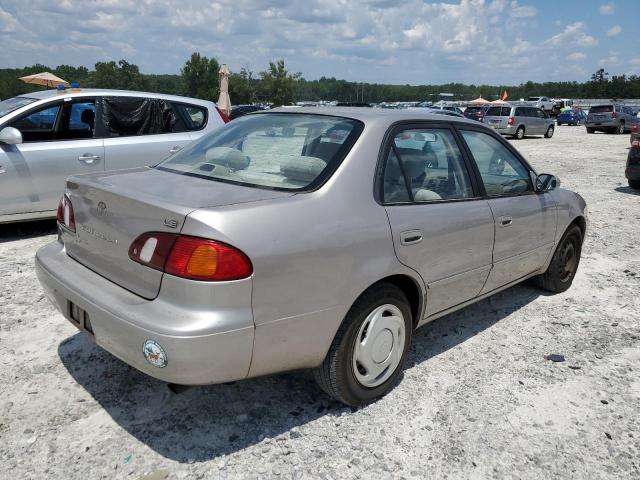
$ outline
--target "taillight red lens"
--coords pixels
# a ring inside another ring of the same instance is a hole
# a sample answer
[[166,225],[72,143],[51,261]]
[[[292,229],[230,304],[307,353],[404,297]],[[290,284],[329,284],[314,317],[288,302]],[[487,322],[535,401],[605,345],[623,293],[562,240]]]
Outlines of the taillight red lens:
[[514,125],[515,121],[515,118],[513,117],[509,117],[508,121],[508,125]]
[[193,280],[208,281],[227,281],[248,278],[253,272],[253,267],[247,256],[239,250],[229,245],[201,238],[161,232],[149,232],[141,235],[133,242],[129,249],[129,256],[132,260],[154,269],[176,276]]
[[228,117],[221,109],[216,106],[216,109],[225,124],[230,122],[228,121],[230,121]]
[[631,144],[631,148],[640,148],[640,140],[634,140]]
[[76,231],[74,212],[72,204],[68,196],[65,193],[61,198],[58,206],[57,213],[57,222],[69,230],[75,233]]
[[614,110],[614,112],[612,112],[611,117],[613,119],[617,118],[617,114]]
[[165,272],[177,276],[194,280],[215,281],[225,281],[236,280],[249,277],[253,272],[252,264],[245,254],[232,246],[198,237],[180,236],[175,243],[165,266]]
[[633,125],[631,129],[631,133],[638,133],[638,125]]

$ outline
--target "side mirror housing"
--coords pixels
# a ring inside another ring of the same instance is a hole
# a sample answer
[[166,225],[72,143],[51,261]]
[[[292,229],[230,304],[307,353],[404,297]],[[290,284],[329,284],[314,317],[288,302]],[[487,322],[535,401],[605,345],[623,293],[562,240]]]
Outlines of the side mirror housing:
[[4,127],[0,132],[0,144],[10,145],[21,144],[23,140],[21,133],[18,129],[11,127]]
[[538,175],[535,180],[535,185],[536,191],[542,193],[549,192],[556,189],[560,187],[560,180],[555,176],[551,174],[547,174],[543,173]]

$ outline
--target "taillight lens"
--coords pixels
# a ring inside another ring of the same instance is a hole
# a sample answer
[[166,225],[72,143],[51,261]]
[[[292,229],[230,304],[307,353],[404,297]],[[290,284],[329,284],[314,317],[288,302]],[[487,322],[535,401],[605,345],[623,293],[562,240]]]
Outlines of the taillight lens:
[[228,117],[221,109],[216,106],[216,109],[225,124],[230,122],[228,121],[230,121]]
[[130,246],[129,255],[132,260],[160,271],[183,278],[204,281],[227,281],[248,278],[253,272],[253,267],[249,259],[244,253],[232,246],[203,238],[158,232],[149,232],[138,237]]
[[633,125],[631,129],[631,133],[638,133],[638,125]]
[[640,140],[636,139],[631,144],[631,148],[640,148]]
[[617,118],[617,114],[614,110],[614,112],[612,112],[611,117],[613,119]]
[[514,125],[515,121],[515,118],[513,117],[509,117],[508,121],[508,125]]
[[74,212],[72,204],[68,196],[65,193],[61,198],[57,210],[57,222],[64,227],[69,230],[75,233],[76,231]]

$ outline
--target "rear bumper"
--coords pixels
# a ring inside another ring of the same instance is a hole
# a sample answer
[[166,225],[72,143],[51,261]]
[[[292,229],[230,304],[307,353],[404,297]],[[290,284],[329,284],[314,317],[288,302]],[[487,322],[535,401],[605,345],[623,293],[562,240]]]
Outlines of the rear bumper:
[[625,177],[629,180],[640,181],[640,164],[636,165],[627,165],[625,169]]
[[[253,346],[254,328],[251,306],[251,278],[222,285],[223,294],[218,298],[214,295],[189,302],[189,289],[175,284],[184,280],[173,277],[164,281],[159,296],[151,301],[142,298],[96,274],[68,256],[61,242],[54,242],[39,249],[36,255],[36,271],[46,295],[69,322],[89,334],[86,329],[71,318],[70,302],[84,310],[89,317],[94,339],[97,344],[133,367],[151,376],[167,382],[188,385],[218,383],[246,378],[249,370]],[[152,365],[143,355],[143,346],[150,339],[163,349],[167,362],[163,368]]]
[[586,122],[584,127],[597,129],[608,128],[617,128],[619,124],[618,122],[609,120],[610,121],[593,122],[595,121]]
[[489,123],[489,126],[495,129],[495,131],[503,135],[515,135],[517,130],[517,126],[497,127],[498,128],[492,127]]

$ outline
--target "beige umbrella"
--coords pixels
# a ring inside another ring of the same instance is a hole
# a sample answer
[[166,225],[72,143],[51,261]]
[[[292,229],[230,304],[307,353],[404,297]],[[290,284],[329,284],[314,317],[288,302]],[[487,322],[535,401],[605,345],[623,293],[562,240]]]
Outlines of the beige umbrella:
[[229,91],[229,78],[230,72],[226,64],[223,64],[219,71],[219,75],[220,91],[219,98],[217,104],[218,108],[224,112],[228,116],[231,110],[231,103],[228,91]]
[[69,87],[70,85],[67,81],[60,78],[56,76],[49,72],[40,73],[22,77],[19,79],[28,84],[33,84],[45,86],[50,88],[62,85]]
[[480,96],[476,99],[470,101],[469,103],[472,104],[489,104],[490,102]]
[[498,99],[491,102],[489,103],[494,104],[498,104],[498,105],[502,104],[506,104],[510,103],[501,99]]

